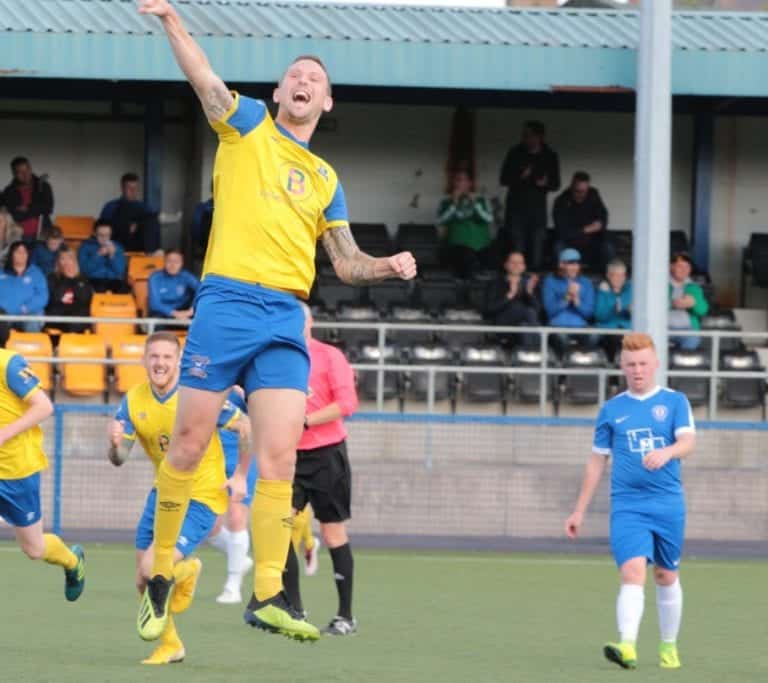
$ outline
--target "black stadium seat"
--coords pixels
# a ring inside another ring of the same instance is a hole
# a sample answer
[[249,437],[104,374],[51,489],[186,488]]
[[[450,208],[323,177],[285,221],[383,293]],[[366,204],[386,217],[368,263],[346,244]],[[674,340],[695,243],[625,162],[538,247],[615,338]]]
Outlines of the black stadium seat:
[[[456,307],[454,308],[447,308],[442,311],[438,319],[439,323],[448,325],[477,326],[484,326],[484,321],[480,312],[468,307]],[[469,344],[485,344],[487,335],[483,332],[469,330],[465,332],[461,331],[440,330],[438,334],[439,339],[453,348],[460,348]]]
[[380,314],[374,306],[360,304],[340,303],[335,318],[337,322],[358,323],[371,324],[370,328],[364,329],[356,328],[352,329],[338,328],[337,336],[344,344],[346,348],[352,348],[364,344],[375,344],[378,340],[378,331],[372,326],[380,321]]
[[[707,405],[710,394],[710,380],[706,377],[669,377],[669,387],[686,394],[692,407]],[[688,350],[678,349],[670,352],[669,363],[669,370],[692,371],[697,370],[708,371],[711,366],[709,353],[704,350]]]
[[362,288],[346,284],[334,277],[319,277],[317,284],[317,300],[323,304],[325,308],[331,311],[335,310],[341,302],[346,302],[352,304],[357,304],[361,302]]
[[[765,411],[764,403],[765,391],[765,378],[725,378],[723,382],[723,402],[727,407],[740,408],[746,408],[762,406]],[[727,352],[721,354],[720,365],[722,371],[748,371],[765,372],[765,368],[761,366],[759,357],[756,351],[750,350]]]
[[[358,380],[358,389],[361,397],[367,400],[375,400],[377,396],[378,377],[379,373],[377,370],[362,370],[357,372]],[[398,397],[400,393],[400,381],[398,372],[383,372],[383,400],[390,400]],[[360,363],[373,364],[378,363],[382,355],[378,346],[374,344],[363,344],[354,353],[355,360]],[[399,349],[392,345],[384,346],[383,359],[385,363],[392,364],[398,363],[400,359]]]
[[431,224],[416,224],[408,223],[399,225],[396,241],[398,251],[408,251],[412,252],[420,269],[436,268],[440,266],[439,257],[439,238],[436,226]]
[[404,306],[410,305],[412,298],[412,283],[401,280],[386,280],[368,287],[368,301],[382,312],[386,312],[393,306],[401,305]]
[[[455,361],[455,357],[451,349],[441,344],[419,344],[411,347],[408,351],[408,363],[415,366],[434,365],[452,365]],[[429,377],[427,372],[414,370],[408,374],[406,397],[418,401],[426,401],[428,397]],[[434,380],[434,399],[439,402],[453,397],[453,391],[455,383],[455,372],[436,372]]]
[[[514,397],[516,401],[523,403],[534,403],[540,401],[541,390],[540,374],[520,374],[513,375],[514,385]],[[539,368],[542,363],[542,354],[540,349],[517,348],[511,351],[509,357],[509,364],[514,367],[525,368]],[[546,399],[551,399],[555,393],[556,380],[555,375],[550,375],[545,382],[546,392]],[[548,349],[547,364],[549,368],[558,367],[559,362],[553,350]]]
[[[463,374],[462,387],[462,395],[468,402],[477,403],[488,403],[499,402],[506,406],[506,394],[507,376],[503,374],[491,373],[474,373],[468,372]],[[506,360],[503,350],[498,347],[487,345],[483,346],[466,346],[461,350],[460,359],[462,365],[479,367],[504,366]]]
[[[412,325],[417,328],[421,325],[430,324],[434,323],[427,310],[421,307],[401,306],[393,306],[387,318],[388,322]],[[418,329],[411,330],[392,330],[387,332],[387,339],[400,345],[430,343],[433,339],[435,333]]]
[[[566,375],[563,387],[563,399],[568,403],[581,405],[598,403],[599,397],[599,377],[586,375]],[[566,368],[578,368],[582,369],[595,368],[608,368],[608,362],[603,348],[576,348],[568,349],[563,356],[562,366]]]
[[350,226],[354,237],[361,250],[373,256],[379,257],[391,255],[394,250],[391,238],[388,233],[386,225],[382,223],[352,223]]

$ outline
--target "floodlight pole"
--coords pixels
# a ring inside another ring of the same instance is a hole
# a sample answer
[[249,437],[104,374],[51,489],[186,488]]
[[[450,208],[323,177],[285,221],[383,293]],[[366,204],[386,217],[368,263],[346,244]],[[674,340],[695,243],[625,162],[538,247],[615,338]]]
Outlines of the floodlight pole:
[[658,378],[660,384],[666,383],[667,359],[667,344],[670,220],[671,114],[671,40],[672,0],[642,0],[640,4],[640,34],[637,55],[636,117],[635,122],[635,217],[632,276],[633,297],[632,314],[634,330],[650,333],[656,343],[661,366]]

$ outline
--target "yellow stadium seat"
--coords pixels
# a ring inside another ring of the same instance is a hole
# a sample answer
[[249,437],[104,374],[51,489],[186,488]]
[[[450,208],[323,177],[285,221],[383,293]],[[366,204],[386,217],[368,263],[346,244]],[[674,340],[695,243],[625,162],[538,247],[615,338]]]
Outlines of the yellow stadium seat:
[[106,346],[104,340],[96,335],[88,334],[66,333],[61,335],[58,349],[59,363],[62,387],[67,393],[78,396],[94,395],[106,392],[106,367],[103,363],[83,364],[66,363],[66,359],[89,358],[106,358]]
[[[116,360],[142,360],[147,335],[130,335],[113,339],[112,346],[112,357]],[[142,365],[132,364],[116,364],[115,369],[115,387],[118,393],[124,394],[134,386],[146,380],[146,373]]]
[[90,216],[61,215],[56,218],[55,224],[61,228],[64,236],[68,243],[82,241],[88,239],[93,233],[93,229],[95,221],[94,217]]
[[135,282],[139,280],[147,280],[154,271],[164,267],[164,256],[149,256],[141,254],[135,255],[132,254],[129,259],[128,266],[128,276],[129,282]]
[[[50,337],[45,333],[29,333],[13,330],[6,345],[7,349],[15,351],[31,361],[35,358],[53,357],[53,350]],[[29,362],[30,369],[35,373],[40,380],[41,388],[49,392],[52,388],[53,364],[46,362]]]
[[[128,294],[94,293],[91,304],[91,317],[125,318],[137,318],[137,307],[132,295]],[[133,334],[136,326],[132,323],[95,323],[95,333],[101,337],[111,346],[114,339]]]
[[137,308],[144,317],[148,316],[148,279],[142,279],[132,281],[132,289]]

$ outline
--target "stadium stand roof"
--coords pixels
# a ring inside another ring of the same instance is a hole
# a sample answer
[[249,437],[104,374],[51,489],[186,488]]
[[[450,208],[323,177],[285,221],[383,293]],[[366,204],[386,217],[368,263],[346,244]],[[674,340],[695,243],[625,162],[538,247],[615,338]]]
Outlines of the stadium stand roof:
[[[633,88],[635,80],[635,59],[640,20],[636,11],[463,8],[332,4],[319,2],[268,2],[252,0],[177,0],[176,5],[193,34],[201,41],[220,75],[231,82],[273,82],[296,54],[315,53],[327,60],[334,82],[352,85],[549,91],[558,88]],[[0,0],[0,75],[51,78],[176,81],[182,78],[156,19],[137,15],[135,0]],[[677,95],[768,96],[768,79],[764,77],[768,47],[768,13],[678,12],[673,19],[673,90]]]

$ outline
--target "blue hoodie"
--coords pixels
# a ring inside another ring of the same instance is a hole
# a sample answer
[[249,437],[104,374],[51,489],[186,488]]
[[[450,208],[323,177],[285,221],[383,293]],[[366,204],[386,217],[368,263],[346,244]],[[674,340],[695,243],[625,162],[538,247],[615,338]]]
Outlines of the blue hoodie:
[[587,327],[593,314],[595,297],[593,283],[587,278],[581,275],[577,276],[574,281],[580,284],[580,302],[578,308],[569,302],[565,298],[569,282],[569,278],[553,275],[549,275],[544,279],[542,287],[542,301],[548,320],[549,325],[557,327]]
[[187,270],[182,270],[175,276],[170,275],[164,270],[157,270],[151,274],[148,284],[148,305],[150,314],[165,317],[170,317],[173,311],[186,309],[190,307],[199,283],[198,279]]
[[29,265],[24,273],[19,277],[15,272],[6,270],[0,271],[0,305],[8,314],[37,315],[42,315],[50,297],[46,279],[41,270],[34,265]]
[[59,252],[66,249],[66,245],[62,243],[61,247],[56,251],[52,251],[47,247],[45,242],[38,242],[33,249],[31,257],[31,262],[39,268],[46,276],[50,274],[54,271]]
[[113,257],[99,255],[100,244],[95,237],[91,237],[80,246],[78,253],[78,260],[80,269],[84,276],[90,279],[122,280],[125,276],[126,268],[126,260],[123,247],[118,242],[113,242],[116,250]]

